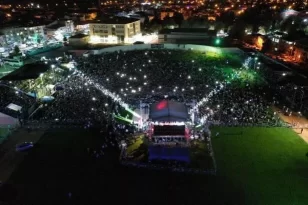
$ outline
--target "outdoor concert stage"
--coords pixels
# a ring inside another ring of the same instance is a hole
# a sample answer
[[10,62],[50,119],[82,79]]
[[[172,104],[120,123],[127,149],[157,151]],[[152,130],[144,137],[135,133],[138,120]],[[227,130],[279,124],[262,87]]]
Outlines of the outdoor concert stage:
[[148,148],[149,154],[149,160],[171,160],[188,162],[190,161],[189,156],[188,144],[189,142],[189,131],[185,123],[189,120],[187,108],[184,104],[178,102],[172,101],[164,100],[159,102],[155,103],[150,106],[149,118],[148,135],[151,143]]
[[148,167],[146,168],[156,167],[170,169],[174,170],[174,167],[180,167],[182,171],[184,167],[188,170],[197,170],[206,171],[206,173],[212,173],[211,170],[214,170],[214,166],[210,148],[208,142],[204,138],[196,139],[191,138],[191,124],[186,105],[178,102],[164,100],[147,106],[148,112],[146,112],[148,117],[143,125],[144,131],[144,135],[137,134],[128,142],[128,146],[124,150],[121,161],[122,161],[123,165],[129,166]]

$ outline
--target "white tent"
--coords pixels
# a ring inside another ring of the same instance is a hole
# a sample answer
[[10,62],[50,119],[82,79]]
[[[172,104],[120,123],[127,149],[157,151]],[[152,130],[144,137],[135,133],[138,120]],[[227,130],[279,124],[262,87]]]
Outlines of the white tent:
[[19,112],[22,108],[22,107],[13,103],[10,103],[6,108]]
[[18,126],[19,124],[18,119],[12,117],[8,115],[4,114],[0,112],[0,127],[8,127],[12,128]]

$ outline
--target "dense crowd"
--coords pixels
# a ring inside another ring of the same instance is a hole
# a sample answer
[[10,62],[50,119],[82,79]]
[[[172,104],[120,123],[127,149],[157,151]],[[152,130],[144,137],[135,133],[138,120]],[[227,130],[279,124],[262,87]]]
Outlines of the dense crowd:
[[[59,73],[60,68],[56,68],[58,71],[45,76],[45,84],[55,84],[54,102],[44,104],[42,111],[33,118],[41,120],[50,120],[60,122],[83,121],[88,124],[99,123],[104,124],[111,119],[112,113],[116,113],[120,105],[126,104],[133,108],[139,107],[140,103],[147,105],[162,99],[168,99],[187,103],[198,102],[208,95],[212,91],[223,84],[224,88],[199,107],[199,119],[218,120],[224,123],[234,124],[239,123],[267,123],[275,120],[270,110],[271,100],[263,94],[263,86],[259,86],[255,70],[243,66],[241,60],[231,56],[213,57],[201,52],[176,50],[138,50],[126,52],[121,51],[86,57],[72,57],[71,61],[75,67]],[[11,102],[11,98],[0,98],[7,100]]]

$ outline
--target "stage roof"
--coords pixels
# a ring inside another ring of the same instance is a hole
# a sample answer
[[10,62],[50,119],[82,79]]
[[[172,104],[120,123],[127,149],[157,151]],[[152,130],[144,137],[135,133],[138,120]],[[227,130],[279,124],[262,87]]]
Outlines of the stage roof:
[[184,104],[178,102],[172,101],[164,100],[159,102],[155,103],[150,106],[150,112],[149,117],[152,121],[165,122],[176,122],[187,121],[188,117],[188,113],[187,108]]

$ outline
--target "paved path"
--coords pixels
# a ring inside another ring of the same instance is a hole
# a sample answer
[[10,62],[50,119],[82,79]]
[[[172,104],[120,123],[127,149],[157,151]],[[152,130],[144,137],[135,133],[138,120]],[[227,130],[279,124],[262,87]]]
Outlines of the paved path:
[[[293,125],[293,129],[307,144],[308,142],[308,120],[304,117],[300,116],[296,114],[292,114],[291,116],[287,116],[282,113],[278,108],[273,109],[278,113],[279,117],[285,122],[289,123],[289,124]],[[301,134],[301,129],[303,128],[303,132]],[[302,127],[306,127],[304,128]]]
[[29,132],[24,128],[20,128],[20,129],[14,132],[0,147],[1,152],[0,153],[0,180],[2,183],[9,179],[9,178],[14,170],[19,164],[23,159],[27,152],[16,152],[15,149],[16,144],[22,143],[23,142],[30,141],[34,143],[36,143],[45,132],[45,130],[40,130]]

